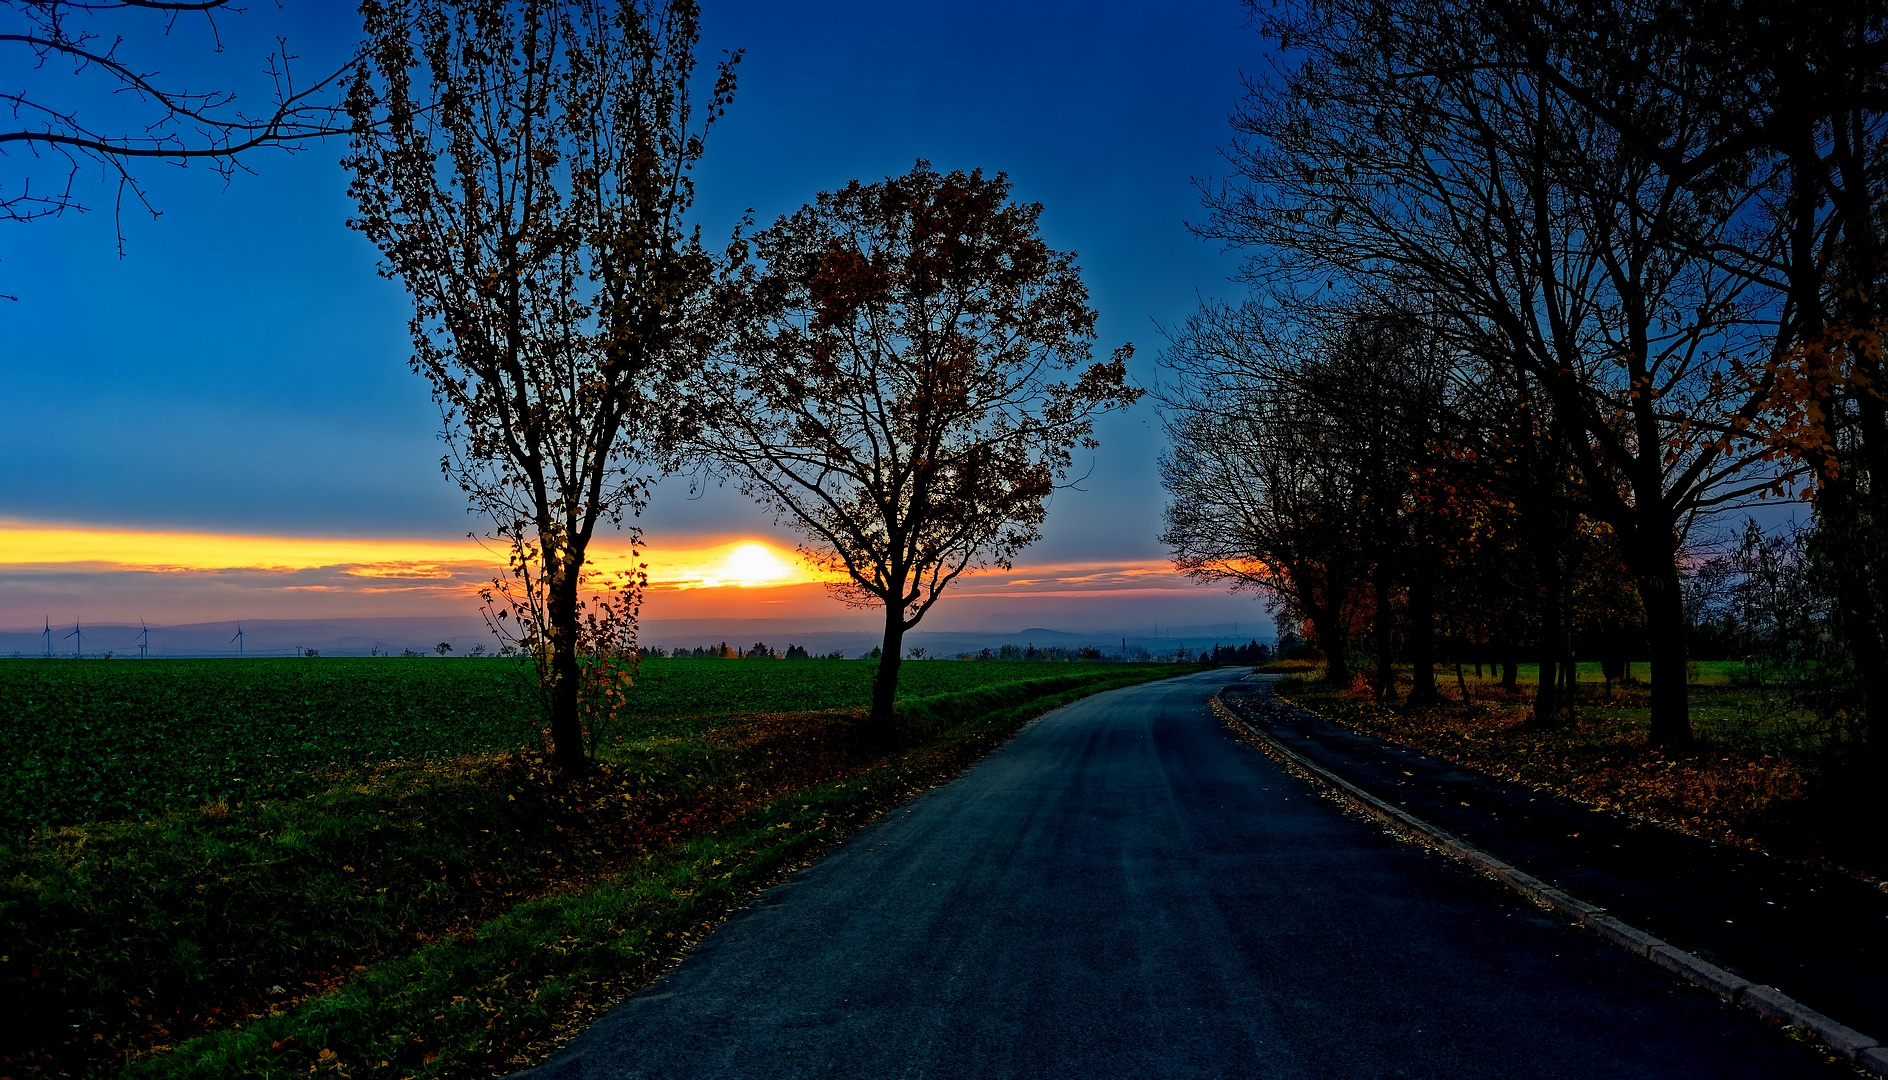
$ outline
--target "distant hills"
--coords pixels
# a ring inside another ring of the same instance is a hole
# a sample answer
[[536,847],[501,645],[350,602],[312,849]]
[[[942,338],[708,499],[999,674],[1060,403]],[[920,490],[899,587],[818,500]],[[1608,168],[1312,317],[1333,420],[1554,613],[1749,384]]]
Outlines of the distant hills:
[[[399,655],[407,649],[432,655],[440,643],[450,644],[452,656],[465,656],[479,646],[494,652],[500,644],[479,617],[409,617],[385,618],[241,621],[241,654],[249,656],[295,656],[312,649],[325,656]],[[1176,649],[1196,653],[1213,645],[1272,641],[1272,633],[1254,634],[1252,625],[1226,625],[1134,630],[1103,629],[1076,631],[1037,627],[1011,632],[976,629],[919,630],[906,635],[906,645],[937,659],[1011,646],[1076,650],[1091,646],[1112,657],[1128,653],[1172,654]],[[868,620],[834,619],[809,622],[785,619],[647,620],[640,630],[643,644],[668,649],[726,644],[744,651],[761,642],[782,652],[790,645],[800,645],[817,655],[839,651],[854,659],[878,645],[881,637]],[[239,655],[235,621],[150,627],[149,657],[214,657]],[[54,656],[72,656],[81,639],[84,656],[138,657],[140,626],[119,623],[78,626],[83,638],[72,636],[73,623],[53,625],[49,641]],[[0,630],[0,657],[43,655],[48,650],[44,628]]]

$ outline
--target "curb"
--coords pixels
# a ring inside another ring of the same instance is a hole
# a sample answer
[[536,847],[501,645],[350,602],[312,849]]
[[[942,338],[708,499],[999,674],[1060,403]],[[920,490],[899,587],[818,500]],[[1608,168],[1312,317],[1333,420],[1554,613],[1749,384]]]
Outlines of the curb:
[[1803,1005],[1774,988],[1749,981],[1606,914],[1604,908],[1587,903],[1553,887],[1489,853],[1365,791],[1301,755],[1237,715],[1215,695],[1210,701],[1213,710],[1225,721],[1249,732],[1271,756],[1281,759],[1327,785],[1357,809],[1496,878],[1540,906],[1559,913],[1612,944],[1648,960],[1701,989],[1764,1018],[1812,1035],[1833,1053],[1879,1076],[1888,1077],[1888,1046]]

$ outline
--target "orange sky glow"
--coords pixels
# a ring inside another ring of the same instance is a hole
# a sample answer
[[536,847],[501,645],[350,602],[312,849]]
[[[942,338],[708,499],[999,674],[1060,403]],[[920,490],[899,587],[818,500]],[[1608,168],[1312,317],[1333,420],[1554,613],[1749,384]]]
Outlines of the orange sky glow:
[[[37,622],[44,608],[93,618],[187,621],[231,617],[272,618],[468,614],[476,610],[476,592],[502,568],[502,550],[470,540],[321,538],[108,529],[0,520],[0,621],[20,625]],[[830,596],[824,584],[833,577],[811,566],[781,538],[760,536],[666,538],[635,553],[618,534],[604,534],[592,546],[593,565],[604,573],[646,563],[651,584],[643,605],[644,619],[758,618],[797,619],[865,618]],[[1205,599],[1164,562],[1029,566],[964,576],[944,603],[983,613],[1069,611],[1105,601],[1114,607],[1178,598]]]

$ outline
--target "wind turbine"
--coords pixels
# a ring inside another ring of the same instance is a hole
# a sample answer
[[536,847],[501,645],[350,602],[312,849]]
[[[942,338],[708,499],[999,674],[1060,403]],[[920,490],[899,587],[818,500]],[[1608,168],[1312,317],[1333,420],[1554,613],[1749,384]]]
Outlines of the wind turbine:
[[65,638],[75,638],[79,639],[75,645],[75,658],[82,658],[82,648],[83,640],[81,628],[79,623],[75,620],[75,627],[74,631],[65,635]]
[[149,628],[141,616],[141,630],[139,637],[140,659],[147,658]]
[[44,654],[46,658],[50,659],[52,655],[52,630],[50,626],[49,616],[47,616],[43,633],[44,649]]
[[239,645],[239,656],[243,656],[243,641],[244,633],[241,626],[238,622],[236,633],[231,640]]

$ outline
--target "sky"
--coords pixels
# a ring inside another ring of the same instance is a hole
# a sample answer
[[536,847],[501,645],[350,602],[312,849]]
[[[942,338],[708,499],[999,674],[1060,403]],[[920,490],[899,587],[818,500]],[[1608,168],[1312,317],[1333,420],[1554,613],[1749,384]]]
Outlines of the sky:
[[[345,226],[350,208],[334,142],[293,155],[262,153],[228,184],[209,169],[154,165],[141,170],[160,217],[112,210],[113,187],[86,173],[79,185],[93,211],[1,230],[0,311],[0,364],[9,421],[0,427],[0,628],[104,620],[177,624],[232,619],[465,615],[491,557],[464,537],[480,525],[439,471],[439,419],[424,382],[406,367],[408,302],[398,283],[377,276],[373,248]],[[1007,172],[1017,198],[1044,204],[1040,227],[1052,246],[1075,251],[1100,317],[1097,356],[1134,342],[1133,378],[1150,388],[1159,376],[1160,326],[1179,322],[1203,297],[1235,295],[1236,258],[1186,231],[1200,213],[1195,182],[1222,172],[1226,117],[1265,55],[1239,4],[973,3],[910,5],[706,1],[703,53],[744,49],[735,104],[711,135],[694,216],[710,239],[726,235],[746,210],[764,223],[851,179],[901,174],[920,156],[940,167]],[[1014,571],[966,581],[930,618],[931,627],[1012,632],[1033,626],[1141,630],[1162,624],[1270,626],[1255,598],[1191,584],[1171,573],[1160,543],[1159,417],[1146,401],[1097,425],[1101,449],[1078,458],[1079,485],[1055,494],[1041,541],[1019,555]],[[868,619],[838,605],[793,554],[795,536],[731,488],[697,490],[671,479],[642,514],[654,587],[644,613],[651,620],[770,618],[808,623]],[[286,0],[222,18],[218,54],[201,26],[181,24],[160,38],[147,18],[127,18],[124,50],[184,82],[256,92],[261,61],[282,34],[306,72],[339,62],[357,32],[349,4]],[[19,154],[0,160],[0,191],[12,188],[33,166]]]

